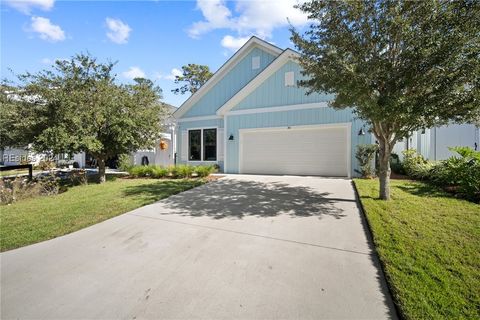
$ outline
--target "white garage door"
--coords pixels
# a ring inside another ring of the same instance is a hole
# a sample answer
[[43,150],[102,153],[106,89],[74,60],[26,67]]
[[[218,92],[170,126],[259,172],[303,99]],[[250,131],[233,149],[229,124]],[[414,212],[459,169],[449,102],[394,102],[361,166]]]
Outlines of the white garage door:
[[349,130],[347,126],[327,127],[271,129],[247,130],[240,132],[240,173],[259,174],[305,175],[334,176],[349,176],[348,159],[350,155]]

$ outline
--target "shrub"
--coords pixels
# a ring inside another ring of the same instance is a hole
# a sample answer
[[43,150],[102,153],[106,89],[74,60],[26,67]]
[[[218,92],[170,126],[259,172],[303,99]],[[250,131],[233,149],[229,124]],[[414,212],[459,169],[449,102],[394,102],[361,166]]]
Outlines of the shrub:
[[40,170],[45,171],[53,169],[57,166],[56,165],[54,161],[46,160],[41,160],[35,168]]
[[194,169],[194,171],[197,175],[199,177],[206,177],[213,173],[217,171],[215,167],[213,166],[197,166]]
[[176,166],[175,175],[173,175],[177,178],[190,178],[192,175],[194,171],[194,167],[190,165],[186,164],[181,164]]
[[122,171],[124,171],[129,172],[130,168],[134,167],[133,166],[133,162],[131,156],[127,154],[121,154],[118,159],[118,168]]
[[86,171],[87,170],[74,170],[69,173],[68,178],[70,184],[75,186],[78,185],[86,185],[88,182]]
[[65,188],[60,188],[59,178],[52,174],[45,176],[41,176],[31,181],[21,177],[14,179],[4,179],[0,180],[0,204],[9,204],[19,200],[41,196],[55,195],[65,190]]
[[461,157],[453,156],[446,160],[440,162],[432,172],[432,181],[442,186],[456,186],[457,188],[456,192],[470,200],[480,202],[480,152],[479,152],[467,147],[456,147],[449,149],[456,152]]
[[152,170],[152,178],[164,178],[168,176],[169,172],[168,168],[163,167],[159,166],[154,166],[154,167]]
[[405,170],[402,162],[401,162],[399,157],[398,154],[392,152],[390,160],[390,165],[392,172],[393,172],[400,175],[406,175]]
[[134,166],[132,167],[128,170],[129,174],[130,174],[135,177],[152,177],[154,174],[155,166],[151,165],[145,166],[142,165],[138,166]]
[[369,178],[374,176],[374,170],[372,164],[376,151],[377,153],[378,147],[376,144],[364,144],[358,146],[355,156],[359,163],[360,170],[355,170],[364,178]]
[[428,180],[431,176],[431,172],[434,166],[434,163],[424,159],[422,155],[417,154],[416,150],[410,149],[403,151],[404,157],[403,167],[406,174],[412,178],[422,180]]

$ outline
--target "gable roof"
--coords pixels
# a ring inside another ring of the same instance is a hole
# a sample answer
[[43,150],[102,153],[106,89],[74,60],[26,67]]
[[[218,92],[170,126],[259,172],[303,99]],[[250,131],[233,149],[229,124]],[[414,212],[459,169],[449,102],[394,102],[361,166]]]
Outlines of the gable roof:
[[232,97],[221,107],[216,111],[217,115],[224,115],[239,103],[246,97],[251,93],[262,83],[267,79],[275,72],[284,65],[287,61],[292,60],[294,61],[300,57],[299,53],[291,49],[286,49],[281,54],[254,78],[248,83]]
[[204,85],[200,87],[200,89],[188,98],[172,115],[177,119],[181,117],[213,87],[247,54],[255,47],[258,47],[275,56],[279,56],[283,50],[265,41],[254,36],[252,36],[231,58],[224,63]]

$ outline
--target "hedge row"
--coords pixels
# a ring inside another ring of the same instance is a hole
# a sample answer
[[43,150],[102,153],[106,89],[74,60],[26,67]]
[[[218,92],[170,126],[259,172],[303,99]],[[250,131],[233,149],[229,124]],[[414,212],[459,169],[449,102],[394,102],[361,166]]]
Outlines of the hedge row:
[[183,164],[179,165],[166,167],[154,165],[149,165],[145,166],[141,165],[133,166],[128,169],[129,174],[135,177],[140,177],[163,178],[181,178],[202,177],[206,177],[212,173],[216,172],[215,166],[206,166],[204,165],[194,166]]

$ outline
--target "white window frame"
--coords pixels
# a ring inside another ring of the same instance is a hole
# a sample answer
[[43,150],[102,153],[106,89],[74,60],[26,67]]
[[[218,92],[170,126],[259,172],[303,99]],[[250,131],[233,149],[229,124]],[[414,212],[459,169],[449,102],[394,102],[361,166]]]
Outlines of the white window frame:
[[[197,164],[202,162],[205,163],[218,163],[218,133],[219,129],[217,125],[212,127],[188,128],[187,131],[187,144],[188,142],[187,149],[187,163]],[[216,160],[204,160],[204,130],[208,130],[209,129],[215,129],[216,131],[217,142],[216,143]],[[199,160],[191,160],[189,159],[190,153],[190,142],[189,135],[190,131],[195,131],[200,129],[201,133],[201,159]]]

